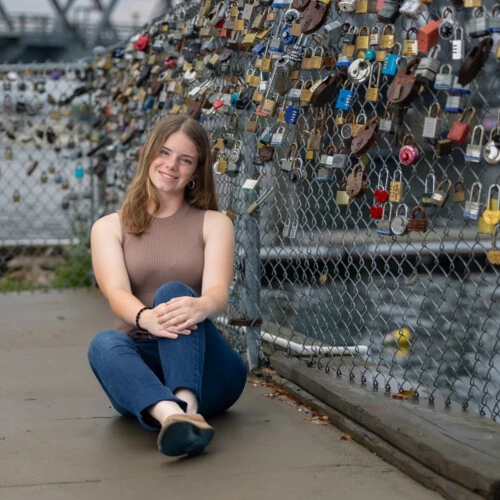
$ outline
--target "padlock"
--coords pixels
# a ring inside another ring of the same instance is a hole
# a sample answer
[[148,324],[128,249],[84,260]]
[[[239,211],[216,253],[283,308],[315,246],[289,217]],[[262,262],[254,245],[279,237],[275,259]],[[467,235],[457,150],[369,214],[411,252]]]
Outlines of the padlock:
[[363,162],[359,162],[353,167],[347,177],[346,191],[350,198],[361,198],[364,194],[366,190],[367,176],[365,170],[365,166]]
[[424,190],[421,201],[421,205],[426,206],[433,205],[431,198],[436,189],[436,176],[431,172],[427,174],[425,181]]
[[421,59],[419,64],[415,73],[418,80],[425,82],[434,82],[437,74],[440,68],[440,62],[438,57],[440,50],[440,46],[436,44],[430,51],[428,56]]
[[[412,166],[416,164],[420,158],[420,154],[419,150],[415,145],[415,140],[413,134],[407,134],[402,138],[403,145],[400,150],[399,155],[399,160],[402,165],[407,166]],[[407,144],[408,140],[410,140],[412,144]]]
[[241,140],[237,140],[234,144],[229,153],[229,160],[236,163],[240,161],[241,156],[243,147],[243,143]]
[[495,4],[494,6],[493,4],[491,11],[491,15],[489,19],[488,28],[489,33],[500,33],[500,18],[498,15],[497,17],[497,12],[500,12],[500,6],[499,4]]
[[392,180],[390,181],[389,190],[389,202],[401,202],[403,199],[403,189],[402,170],[399,168],[394,171]]
[[369,33],[370,35],[369,26],[365,25],[360,28],[359,28],[356,39],[356,49],[361,50],[365,50],[369,48]]
[[[481,125],[476,125],[473,129],[470,143],[466,147],[466,151],[464,157],[465,161],[473,162],[478,163],[482,162],[483,156],[483,148],[482,146],[484,134],[484,127]],[[479,133],[479,139],[477,145],[475,142],[475,138],[477,130]]]
[[396,33],[395,28],[393,24],[388,24],[383,27],[379,47],[382,49],[386,49],[390,50],[394,46],[396,38]]
[[41,185],[42,184],[46,184],[48,181],[48,176],[46,172],[44,171],[42,171],[40,178]]
[[418,29],[417,39],[420,52],[426,53],[432,48],[437,45],[439,39],[438,28],[442,20],[438,18],[438,20],[431,21]]
[[[423,207],[418,205],[412,209],[411,214],[408,220],[408,229],[407,227],[408,232],[427,232],[427,221],[425,211]],[[418,218],[417,214],[421,214]]]
[[343,32],[344,28],[343,24],[342,24],[337,21],[332,21],[324,26],[320,34],[323,46],[337,46],[339,42]]
[[452,42],[452,60],[463,60],[465,55],[464,49],[465,49],[464,39],[463,32],[463,27],[459,25],[455,25],[453,37]]
[[13,158],[14,157],[12,148],[10,146],[6,146],[5,149],[4,154],[4,158],[7,160],[12,160]]
[[485,8],[482,6],[473,9],[472,18],[468,21],[466,25],[467,29],[467,34],[472,38],[479,38],[485,36],[489,34],[489,17],[487,16]]
[[450,64],[443,64],[440,68],[438,73],[436,74],[434,84],[434,88],[440,90],[449,90],[452,85],[454,77],[452,74],[452,68]]
[[379,26],[375,26],[371,28],[370,35],[369,44],[371,47],[375,46],[379,46],[380,42],[381,35],[380,34],[380,30]]
[[[374,200],[376,203],[383,204],[388,200],[389,196],[388,186],[389,184],[389,173],[388,168],[384,167],[380,169],[378,175],[378,179],[376,188],[374,191]],[[385,183],[382,179],[385,174]]]
[[338,6],[341,11],[351,13],[355,11],[356,7],[356,0],[341,0],[338,2]]
[[378,10],[377,15],[377,21],[385,23],[394,23],[400,15],[399,9],[401,4],[400,0],[385,0],[383,4],[381,9]]
[[343,110],[348,111],[350,110],[354,99],[354,92],[352,89],[352,82],[350,85],[351,89],[344,88],[350,83],[346,80],[343,86],[339,91],[335,106],[335,108]]
[[489,141],[486,144],[484,150],[484,158],[487,163],[493,165],[500,164],[500,124],[496,124],[498,125],[490,131]]
[[388,110],[390,105],[390,101],[387,101],[382,118],[380,119],[379,126],[379,133],[387,133],[391,134],[394,133],[394,113],[390,114],[390,117],[388,117]]
[[311,132],[307,142],[307,150],[310,151],[319,151],[321,148],[322,136],[318,128],[314,128]]
[[474,107],[468,106],[463,112],[458,120],[454,122],[447,136],[448,139],[459,144],[463,144],[466,140],[470,130],[470,123],[474,116],[475,116],[476,112]]
[[17,189],[15,190],[14,191],[12,197],[13,202],[16,203],[20,202],[21,196],[20,197],[20,193]]
[[465,201],[465,186],[463,180],[459,179],[459,180],[455,181],[453,189],[453,203],[460,203],[464,201]]
[[441,17],[442,21],[438,28],[438,33],[440,38],[444,40],[451,40],[454,35],[456,24],[456,16],[455,9],[451,6],[447,6],[442,9],[441,13]]
[[345,44],[354,46],[354,50],[355,48],[357,33],[358,31],[356,26],[354,25],[349,25],[347,30],[343,36],[343,43]]
[[[487,224],[496,225],[500,224],[500,184],[492,184],[489,189],[488,194],[487,201],[482,216],[484,220]],[[498,192],[496,193],[497,199],[493,198],[493,191],[495,190]]]
[[306,174],[305,170],[303,166],[303,162],[301,158],[297,158],[294,163],[289,173],[288,172],[288,177],[289,181],[293,184],[299,184],[306,179]]
[[445,113],[463,113],[464,109],[464,103],[465,103],[463,95],[448,95],[446,101],[444,109]]
[[391,225],[393,208],[392,203],[386,201],[383,205],[382,217],[377,221],[377,228],[376,233],[382,236],[390,236],[394,233],[392,233]]
[[400,13],[413,20],[418,20],[422,14],[426,9],[425,5],[422,1],[418,0],[405,0],[399,9]]
[[465,85],[461,85],[458,81],[458,76],[453,77],[453,82],[450,91],[454,94],[465,95],[469,95],[471,94],[470,83],[469,83]]
[[495,226],[495,230],[493,232],[492,244],[492,248],[487,252],[487,258],[491,265],[500,265],[500,249],[497,248],[497,236],[499,235],[500,231],[500,225],[496,225],[498,226]]
[[[381,71],[381,64],[377,62],[371,64],[370,71],[370,75],[368,81],[368,86],[365,95],[365,101],[377,103],[378,102],[380,90],[379,89],[380,85]],[[376,67],[377,69],[376,77],[376,81],[374,85],[372,85],[373,81],[373,68]]]
[[[335,145],[330,145],[325,148],[325,149],[323,153],[320,158],[318,165],[320,167],[332,168],[334,160],[334,156],[337,152],[337,149]],[[332,154],[329,153],[334,153]]]
[[[436,139],[440,135],[441,125],[441,121],[439,118],[441,112],[441,108],[437,102],[433,102],[429,108],[428,115],[424,119],[423,129],[422,133],[422,137],[429,139]],[[431,115],[434,113],[434,116]]]
[[281,126],[277,128],[277,129],[274,133],[271,140],[271,146],[276,147],[280,147],[284,146],[285,136],[285,127]]
[[360,14],[375,13],[377,12],[377,0],[357,0],[356,4],[356,8],[355,10],[356,14]]
[[284,172],[289,173],[292,169],[296,160],[297,150],[298,152],[298,145],[295,143],[293,143],[288,146],[287,152],[285,158],[281,159],[280,164],[280,170]]
[[[386,75],[395,76],[400,66],[402,58],[401,57],[401,44],[395,43],[388,53],[387,52],[386,57],[383,63],[382,74]],[[398,52],[394,55],[394,49]]]
[[445,203],[448,197],[452,187],[452,183],[450,179],[445,178],[438,184],[437,189],[431,196],[431,203],[438,207],[442,207]]
[[465,203],[464,216],[465,219],[478,220],[479,216],[480,208],[480,201],[482,188],[482,184],[479,182],[474,182],[471,186],[469,200]]
[[344,177],[340,183],[338,189],[336,193],[336,201],[337,205],[349,205],[351,199],[347,193],[346,188],[346,180]]
[[300,113],[300,109],[298,106],[290,105],[286,107],[284,114],[284,118],[285,122],[289,124],[294,125],[297,123]]
[[[396,208],[394,216],[391,221],[391,229],[392,233],[398,236],[405,235],[408,231],[408,206],[403,203],[399,203]],[[402,214],[399,211],[404,210]]]
[[362,112],[358,114],[358,115],[353,126],[352,137],[355,138],[359,132],[365,125],[367,121],[367,118],[365,113]]
[[[405,39],[403,41],[403,48],[402,52],[403,56],[408,57],[418,57],[418,42],[417,37],[418,31],[415,27],[411,27],[407,32]],[[411,36],[413,34],[415,35],[415,39],[412,39]]]
[[[354,129],[355,121],[355,115],[352,113],[348,113],[350,114],[347,114],[341,127],[340,132],[342,139],[347,141],[353,138]],[[350,122],[347,120],[351,119],[351,121]]]

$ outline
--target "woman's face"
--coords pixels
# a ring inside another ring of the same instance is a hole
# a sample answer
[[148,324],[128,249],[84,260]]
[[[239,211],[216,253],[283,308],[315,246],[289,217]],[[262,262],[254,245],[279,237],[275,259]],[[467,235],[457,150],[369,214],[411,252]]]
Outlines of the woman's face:
[[175,132],[168,137],[163,146],[159,156],[151,163],[149,170],[149,176],[152,183],[160,192],[172,194],[183,193],[186,186],[191,180],[194,180],[198,162],[198,154],[197,149],[193,141],[184,132]]

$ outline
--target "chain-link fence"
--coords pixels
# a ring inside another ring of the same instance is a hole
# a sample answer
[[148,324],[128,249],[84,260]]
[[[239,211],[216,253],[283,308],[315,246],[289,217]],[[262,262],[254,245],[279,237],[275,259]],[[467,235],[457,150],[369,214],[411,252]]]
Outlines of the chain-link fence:
[[[478,77],[470,82],[470,92],[444,76],[449,71],[456,76],[466,54],[485,37],[470,37],[469,21],[482,12],[463,7],[443,14],[444,2],[427,3],[421,15],[402,15],[394,23],[394,39],[390,39],[391,28],[378,21],[372,1],[366,7],[371,13],[346,12],[330,6],[325,26],[312,35],[293,37],[298,24],[285,5],[227,3],[224,8],[208,2],[188,4],[156,20],[141,33],[121,49],[95,58],[91,73],[95,114],[88,150],[93,150],[101,186],[91,219],[118,207],[123,192],[132,173],[144,134],[155,120],[168,114],[189,113],[199,118],[211,136],[220,209],[233,219],[238,244],[229,310],[220,323],[238,350],[246,352],[250,367],[266,357],[270,347],[303,357],[308,363],[374,388],[390,391],[409,390],[416,397],[443,394],[447,405],[454,401],[497,420],[500,412],[500,354],[499,269],[487,259],[496,226],[479,219],[484,208],[495,209],[498,197],[499,166],[484,160],[484,146],[498,122],[498,35],[492,30],[493,49]],[[463,28],[463,57],[453,40],[439,38],[441,77],[420,76],[418,93],[410,106],[389,105],[389,91],[396,102],[403,88],[391,87],[404,60],[410,68],[413,60],[409,54],[396,63],[398,50],[410,54],[412,32],[443,16],[452,25],[452,37],[460,33],[453,26]],[[382,119],[370,149],[353,155],[352,129],[377,116]],[[467,105],[475,108],[470,131],[462,145],[445,139]],[[319,91],[327,76],[337,77],[330,86],[333,92],[322,106]],[[358,64],[356,75],[350,63],[364,55],[380,64]],[[374,35],[356,45],[345,22],[354,27],[358,36]],[[478,145],[481,129],[471,130],[477,124],[485,128],[480,150],[468,147]],[[492,5],[485,1],[484,17],[493,21]],[[361,74],[371,67],[371,78],[363,81]],[[406,233],[407,218],[412,219],[412,231]],[[440,132],[432,130],[438,117]],[[117,203],[99,204],[101,198]]]

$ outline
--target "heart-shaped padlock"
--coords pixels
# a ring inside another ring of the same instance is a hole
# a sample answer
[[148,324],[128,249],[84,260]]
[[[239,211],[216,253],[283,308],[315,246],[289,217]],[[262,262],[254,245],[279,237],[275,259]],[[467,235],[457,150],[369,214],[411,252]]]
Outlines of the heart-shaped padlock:
[[369,209],[370,216],[375,220],[379,220],[382,218],[383,214],[383,207],[381,206],[372,205]]
[[[420,153],[418,149],[415,145],[415,141],[413,135],[407,133],[403,138],[403,145],[399,153],[399,160],[402,165],[407,166],[412,166],[418,161],[420,157]],[[408,137],[411,141],[411,144],[407,144]]]
[[383,189],[376,189],[374,192],[374,198],[376,202],[382,204],[386,201],[387,201],[389,197],[389,193],[387,190]]

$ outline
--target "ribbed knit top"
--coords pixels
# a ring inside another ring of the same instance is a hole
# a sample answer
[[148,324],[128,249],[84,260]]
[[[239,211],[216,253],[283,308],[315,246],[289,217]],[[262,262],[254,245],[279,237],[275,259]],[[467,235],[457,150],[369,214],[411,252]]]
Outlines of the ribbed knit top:
[[[122,229],[122,243],[124,258],[130,281],[132,294],[148,306],[152,306],[154,295],[157,289],[162,285],[171,281],[178,281],[184,283],[194,289],[201,296],[203,268],[204,270],[204,253],[203,224],[206,210],[197,209],[184,202],[181,208],[171,216],[163,218],[154,218],[150,227],[140,235],[131,235]],[[116,329],[128,334],[135,329],[117,317]]]

